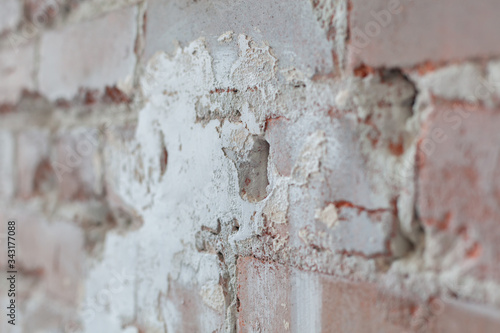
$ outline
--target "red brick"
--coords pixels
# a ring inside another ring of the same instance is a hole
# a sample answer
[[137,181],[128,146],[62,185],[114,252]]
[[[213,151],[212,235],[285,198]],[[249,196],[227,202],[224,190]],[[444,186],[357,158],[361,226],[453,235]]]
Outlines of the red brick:
[[466,303],[447,299],[431,298],[425,301],[419,300],[419,296],[406,293],[401,296],[374,283],[360,282],[352,282],[317,273],[301,271],[272,262],[264,262],[254,258],[245,257],[238,260],[239,328],[241,332],[259,331],[264,332],[301,332],[305,331],[324,332],[373,333],[379,332],[396,332],[467,333],[473,331],[498,332],[500,328],[500,311],[486,306]]
[[434,307],[436,311],[436,316],[425,322],[422,328],[436,333],[445,332],[453,333],[456,332],[471,332],[496,333],[500,331],[500,312],[496,309],[481,305],[471,303],[467,303],[454,300],[446,300],[436,307]]
[[17,163],[16,172],[17,196],[26,199],[38,194],[55,186],[53,175],[50,169],[50,139],[49,134],[45,131],[33,129],[20,133],[17,138],[17,152],[16,150]]
[[[497,14],[500,10],[500,3],[495,0],[472,1],[464,0],[422,0],[418,1],[410,0],[378,0],[374,1],[352,0],[352,9],[350,13],[350,30],[349,53],[350,63],[353,68],[362,63],[376,67],[388,67],[411,66],[426,61],[438,62],[477,57],[492,57],[500,54],[500,37],[496,32],[500,30],[500,22],[497,18]],[[383,27],[371,13],[378,13],[383,10],[387,11],[388,23]],[[373,31],[371,38],[368,34],[367,43],[362,43],[356,36],[360,30],[364,33]]]
[[224,325],[224,314],[214,310],[206,305],[201,297],[197,286],[188,286],[173,280],[170,280],[169,289],[166,299],[170,307],[174,307],[178,311],[176,314],[177,320],[168,322],[167,325],[169,331],[182,332],[222,332]]
[[479,277],[500,279],[500,246],[500,229],[497,224],[500,219],[500,174],[499,169],[500,157],[496,147],[500,146],[500,115],[497,110],[491,110],[459,104],[438,103],[427,122],[419,143],[418,166],[418,192],[417,201],[418,213],[428,233],[429,250],[435,259],[451,253],[455,256],[454,262],[474,266],[474,274]]
[[238,280],[240,305],[239,310],[239,329],[243,332],[261,331],[266,332],[300,332],[302,328],[313,331],[362,333],[373,332],[402,332],[411,327],[411,312],[417,303],[405,298],[385,293],[374,284],[364,283],[354,283],[335,279],[331,277],[310,272],[304,272],[271,262],[265,262],[252,258],[239,258],[238,263]]
[[39,195],[43,195],[51,191],[56,191],[60,200],[82,200],[102,196],[103,188],[100,172],[101,172],[99,147],[100,143],[97,128],[79,128],[62,132],[53,138],[46,131],[33,129],[18,134],[17,143],[16,162],[17,196],[23,199],[28,199]]
[[[31,211],[10,210],[10,216],[0,215],[2,221],[12,218],[16,220],[16,267],[19,273],[38,278],[48,296],[68,302],[76,303],[83,276],[84,252],[84,235],[82,230],[75,226],[66,222],[60,221],[49,222],[38,213]],[[2,245],[2,256],[0,263],[4,268],[6,255]]]
[[264,262],[253,258],[240,258],[237,263],[238,267],[238,277],[239,317],[238,324],[239,332],[277,332],[284,331],[284,323],[290,323],[291,319],[290,281],[289,279],[290,271],[287,267],[273,263]]
[[[41,40],[39,81],[40,85],[40,91],[51,100],[61,98],[70,99],[74,97],[80,88],[104,90],[106,86],[113,86],[121,82],[130,81],[134,71],[136,58],[134,52],[134,47],[137,30],[137,7],[128,7],[92,21],[76,24],[60,30],[47,32],[43,35]],[[54,50],[65,50],[65,52],[54,52]]]
[[81,128],[60,134],[55,141],[56,155],[51,161],[51,165],[58,180],[59,196],[62,200],[82,200],[101,195],[103,190],[101,180],[100,171],[100,159],[99,150],[100,140],[98,130],[93,128]]

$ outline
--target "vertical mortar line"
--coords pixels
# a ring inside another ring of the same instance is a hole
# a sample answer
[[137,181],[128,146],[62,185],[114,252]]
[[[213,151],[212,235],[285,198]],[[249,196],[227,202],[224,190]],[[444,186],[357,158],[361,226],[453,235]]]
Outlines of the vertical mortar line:
[[343,6],[342,11],[345,11],[345,35],[343,38],[342,49],[338,50],[343,53],[339,56],[340,60],[339,63],[340,68],[339,68],[342,80],[351,74],[347,71],[348,47],[350,40],[350,29],[351,15],[351,11],[353,7],[352,0],[343,0],[341,6]]
[[[415,237],[416,241],[413,245],[414,246],[413,251],[418,251],[421,245],[425,243],[425,238],[426,234],[422,222],[418,216],[417,207],[418,197],[419,193],[418,188],[418,160],[417,162],[418,154],[418,139],[415,143],[415,153],[413,159],[413,171],[414,173],[412,178],[414,195],[413,196],[413,218],[416,225],[415,227],[423,230],[422,234]],[[412,117],[417,117],[418,121],[418,130],[415,134],[417,138],[421,134],[422,128],[422,122],[418,109],[418,99],[420,92],[416,83],[416,82],[411,79],[410,75],[403,74],[404,78],[413,86],[415,92],[411,106],[412,113]],[[416,233],[419,231],[412,228],[412,233]]]
[[136,58],[136,62],[134,67],[133,80],[133,85],[136,90],[139,85],[139,79],[142,72],[141,66],[142,58],[145,48],[145,35],[146,23],[145,18],[147,7],[147,1],[143,1],[137,4],[136,36],[134,47],[135,51]]

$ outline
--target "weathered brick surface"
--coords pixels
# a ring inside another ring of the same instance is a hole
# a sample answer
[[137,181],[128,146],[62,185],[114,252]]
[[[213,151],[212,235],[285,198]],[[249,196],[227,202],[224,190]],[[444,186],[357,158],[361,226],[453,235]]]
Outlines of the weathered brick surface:
[[488,333],[492,333],[497,332],[500,326],[500,316],[498,311],[484,306],[451,300],[447,300],[441,305],[435,306],[434,309],[440,313],[439,317],[428,320],[428,326],[423,326],[423,328],[431,329],[432,332],[469,332],[472,330]]
[[[278,331],[286,331],[291,320],[291,294],[289,289],[290,283],[290,270],[286,267],[249,258],[240,258],[238,261],[238,286],[239,284],[238,296],[240,304],[238,309],[240,313],[238,325],[241,332],[246,332],[263,331],[267,332]],[[259,309],[267,309],[263,312]]]
[[[241,258],[238,262],[238,269],[240,309],[240,318],[239,327],[242,332],[252,332],[258,330],[265,332],[287,331],[294,332],[300,332],[302,328],[313,331],[354,332],[399,332],[411,330],[412,309],[418,306],[418,302],[384,293],[373,284],[365,283],[353,283],[339,280],[326,276],[303,272],[270,262],[264,262],[251,258]],[[313,304],[299,304],[309,299]],[[312,326],[304,326],[304,321]],[[268,311],[262,312],[262,307]],[[309,295],[308,299],[303,295]]]
[[[500,312],[484,306],[464,303],[449,299],[431,299],[427,301],[419,300],[418,296],[400,295],[371,283],[355,283],[309,272],[303,272],[272,262],[265,262],[252,258],[246,257],[238,259],[239,328],[241,332],[288,332],[316,331],[327,332],[437,332],[445,333],[468,332],[474,327],[483,332],[494,332],[500,328]],[[303,326],[305,322],[310,326]]]
[[[47,32],[41,37],[40,58],[40,67],[38,77],[41,93],[53,100],[60,98],[70,99],[75,96],[80,88],[104,90],[105,86],[111,86],[131,80],[136,59],[134,52],[134,47],[137,29],[136,21],[137,13],[136,7],[128,7],[88,22],[80,23],[62,28],[58,30]],[[60,51],[54,53],[54,49]]]
[[17,139],[16,165],[17,189],[17,196],[21,198],[26,199],[50,189],[54,186],[53,172],[51,167],[50,154],[51,145],[50,140],[50,134],[46,131],[33,129],[18,134]]
[[[42,285],[42,289],[48,297],[60,300],[69,304],[76,304],[82,285],[82,279],[84,272],[84,264],[83,260],[84,250],[84,235],[82,230],[68,221],[48,221],[33,211],[27,210],[22,211],[15,209],[11,209],[7,212],[2,212],[1,218],[6,221],[10,218],[16,218],[16,267],[20,275],[37,278]],[[6,268],[6,250],[2,248],[2,258],[0,262],[2,267]],[[21,295],[25,295],[30,290],[18,290]]]
[[176,283],[172,283],[169,293],[163,302],[176,309],[176,320],[168,323],[167,326],[169,330],[183,332],[200,332],[223,331],[224,323],[224,317],[222,312],[223,308],[216,308],[208,306],[204,298],[212,296],[208,293],[203,293],[198,286],[186,286]]
[[101,165],[101,158],[99,154],[100,141],[99,130],[92,128],[79,128],[65,133],[61,133],[55,140],[55,148],[56,152],[51,160],[51,168],[58,181],[59,195],[60,200],[84,200],[102,195]]
[[[331,56],[330,44],[320,26],[316,21],[314,12],[309,3],[295,0],[284,3],[277,1],[260,1],[252,5],[243,0],[228,1],[224,0],[217,0],[210,2],[195,2],[187,4],[180,2],[166,2],[159,0],[150,1],[147,13],[146,44],[146,58],[151,57],[155,52],[162,50],[170,52],[175,49],[175,41],[188,42],[197,38],[201,34],[205,35],[208,44],[214,47],[221,44],[217,41],[218,37],[228,31],[233,31],[236,35],[242,33],[252,37],[267,39],[275,51],[285,64],[292,64],[291,57],[293,57],[293,64],[311,76],[317,71],[324,72],[329,72],[333,70],[334,62]],[[224,62],[227,57],[233,58],[237,55],[228,50],[215,55]],[[306,43],[310,43],[312,49],[306,50],[300,46]],[[279,13],[273,21],[269,19],[273,12]]]
[[[407,0],[302,0],[280,1],[46,0],[0,1],[0,220],[17,219],[16,260],[19,277],[18,322],[14,330],[0,313],[0,332],[142,333],[147,332],[372,332],[447,333],[500,332],[500,269],[499,265],[500,175],[498,168],[500,83],[497,1]],[[5,223],[0,223],[0,267],[6,268]],[[0,284],[1,308],[8,301],[5,278]]]
[[461,104],[437,103],[419,142],[418,203],[418,213],[430,235],[429,242],[434,243],[433,252],[429,253],[433,261],[437,261],[445,255],[452,256],[454,260],[474,263],[474,274],[483,278],[500,278],[500,269],[498,262],[500,255],[498,243],[500,237],[496,225],[500,218],[500,198],[498,194],[500,183],[500,175],[498,171],[498,151],[494,149],[500,142],[498,128],[500,121],[497,111]]
[[[353,0],[350,15],[349,63],[355,66],[361,63],[376,67],[387,67],[412,66],[426,61],[437,62],[459,60],[476,57],[485,57],[498,56],[500,52],[500,37],[495,33],[500,27],[500,23],[494,17],[500,9],[499,3],[494,0],[486,0],[477,2],[445,0],[434,1],[430,0],[419,1],[411,0],[381,0],[373,1]],[[481,24],[476,23],[481,16]]]
[[[405,132],[402,125],[410,114],[405,101],[413,95],[409,85],[397,77],[386,82],[378,82],[376,77],[362,80],[367,83],[371,79],[373,92],[379,90],[383,97],[372,107],[354,101],[354,105],[329,106],[324,117],[304,117],[295,121],[282,118],[269,119],[266,123],[266,137],[270,144],[271,163],[281,176],[290,176],[294,183],[288,189],[289,206],[286,215],[288,225],[284,227],[289,233],[289,244],[296,247],[305,246],[370,257],[385,256],[400,256],[408,250],[401,236],[398,225],[398,201],[399,191],[393,181],[393,167],[387,163],[379,164],[386,154],[398,157],[405,153],[405,137],[410,134]],[[395,94],[395,100],[388,103],[384,99]],[[341,107],[352,108],[347,111],[337,109]],[[268,218],[269,225],[276,222]],[[303,182],[308,182],[310,186],[304,187]]]

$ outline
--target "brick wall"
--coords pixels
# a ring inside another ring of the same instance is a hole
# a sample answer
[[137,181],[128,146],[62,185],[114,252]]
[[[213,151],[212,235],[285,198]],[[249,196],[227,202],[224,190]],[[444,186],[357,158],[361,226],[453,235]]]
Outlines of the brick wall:
[[[433,0],[290,0],[286,1],[202,0],[0,0],[0,221],[0,267],[7,272],[7,220],[16,219],[16,326],[10,325],[4,312],[0,316],[0,332],[142,333],[151,332],[417,332],[500,332],[500,76],[499,3],[494,0],[469,1]],[[0,308],[7,309],[9,281],[0,279]]]

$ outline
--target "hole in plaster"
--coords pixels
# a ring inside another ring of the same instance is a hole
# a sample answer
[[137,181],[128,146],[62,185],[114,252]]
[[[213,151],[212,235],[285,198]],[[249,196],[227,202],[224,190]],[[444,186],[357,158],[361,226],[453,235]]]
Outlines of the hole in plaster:
[[269,143],[264,139],[256,135],[251,135],[248,138],[244,148],[238,151],[231,149],[223,148],[225,155],[235,164],[238,174],[240,194],[241,198],[250,202],[257,202],[263,200],[267,195],[267,187],[269,183],[267,176],[267,168],[269,152]]
[[239,227],[240,228],[238,220],[235,217],[233,220],[233,226],[232,231],[235,232],[239,231]]

